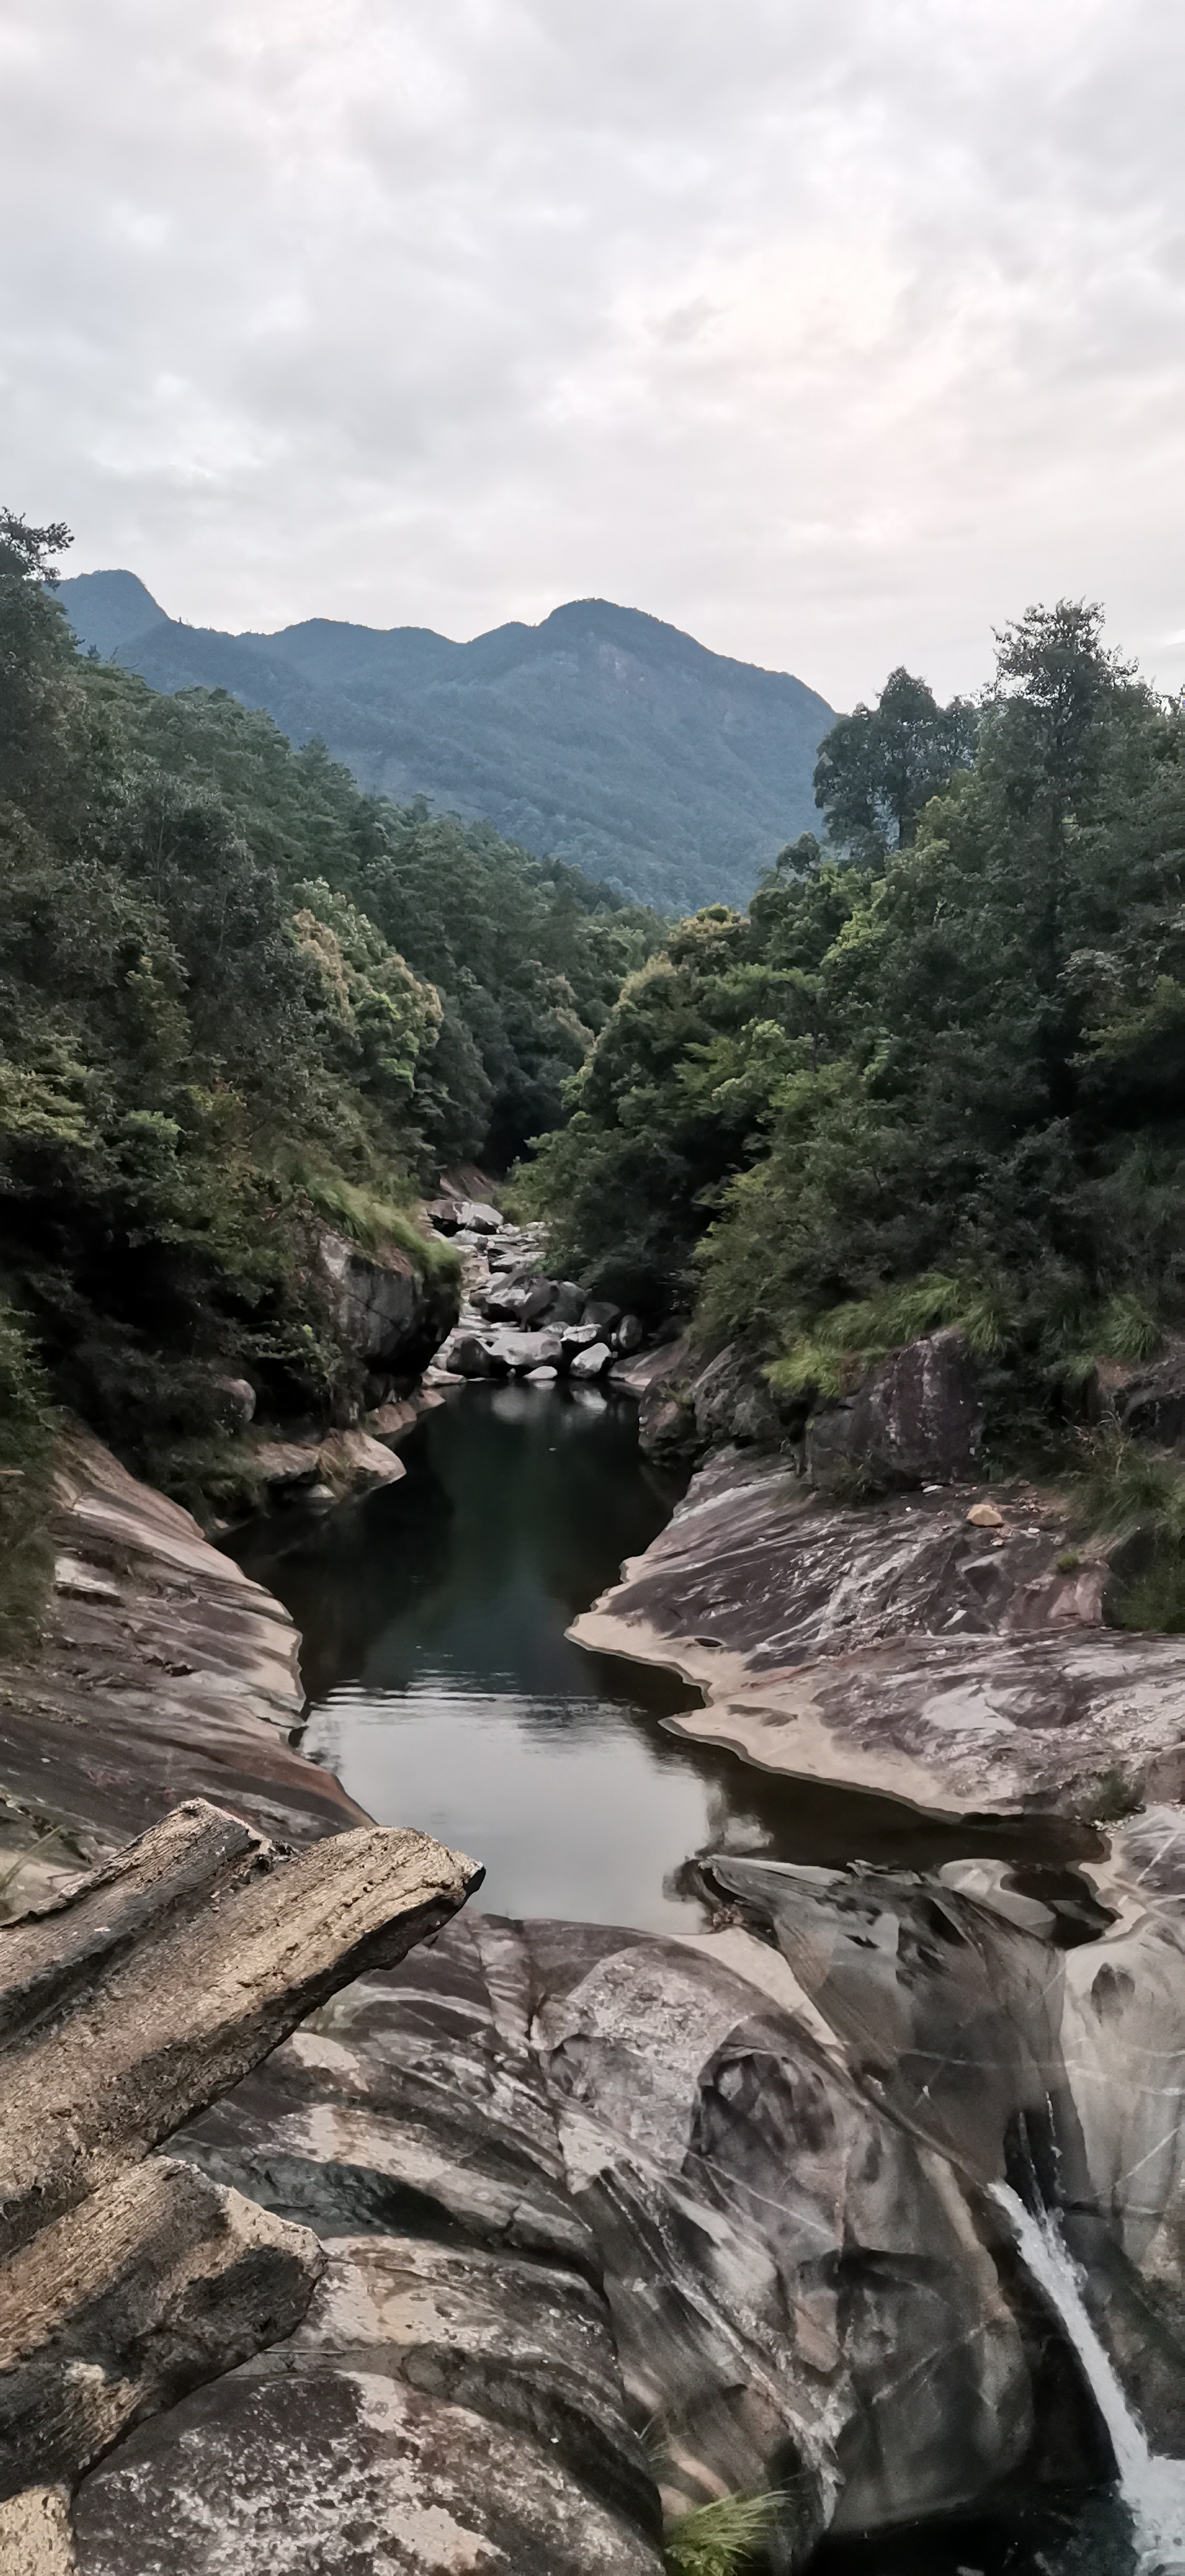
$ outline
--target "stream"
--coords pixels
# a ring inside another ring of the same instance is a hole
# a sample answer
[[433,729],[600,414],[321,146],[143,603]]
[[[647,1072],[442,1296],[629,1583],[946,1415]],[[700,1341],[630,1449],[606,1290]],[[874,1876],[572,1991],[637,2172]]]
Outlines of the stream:
[[[1000,1823],[941,1825],[890,1801],[761,1774],[730,1753],[682,1740],[662,1722],[695,1699],[678,1677],[577,1648],[565,1628],[665,1526],[678,1490],[650,1472],[638,1449],[634,1405],[596,1391],[484,1383],[456,1391],[402,1445],[405,1479],[336,1514],[292,1506],[254,1523],[232,1542],[236,1558],[285,1602],[301,1631],[308,1714],[297,1740],[380,1823],[413,1824],[486,1864],[479,1904],[515,1916],[558,1916],[660,1932],[701,1929],[705,1910],[688,1864],[697,1853],[726,1849],[827,1866],[856,1859],[922,1868],[984,1853],[1009,1860],[1014,1885],[1047,1894],[1063,1867],[1055,1826]],[[1129,2461],[1119,2460],[1129,2491],[1111,2489],[969,2525],[823,2550],[821,2576],[1179,2576],[1172,2515],[1151,2535],[1132,2524]],[[1075,2342],[1072,2277],[1065,2268],[1045,2294],[1062,2297],[1061,2322]],[[1026,2257],[1049,2268],[1058,2249],[1034,2233]]]

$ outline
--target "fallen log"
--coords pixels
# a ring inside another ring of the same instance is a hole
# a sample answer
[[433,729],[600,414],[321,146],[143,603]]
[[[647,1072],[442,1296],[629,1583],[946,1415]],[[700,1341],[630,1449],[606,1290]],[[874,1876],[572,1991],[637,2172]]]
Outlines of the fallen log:
[[0,2029],[7,2029],[0,2108],[0,2259],[150,2152],[189,2117],[234,2085],[328,1995],[366,1969],[392,1965],[457,1911],[483,1874],[471,1861],[412,1831],[373,1829],[334,1836],[293,1858],[202,1801],[192,1801],[42,1913],[0,1928]]
[[219,2187],[179,2160],[151,2156],[45,2229],[0,2266],[0,2498],[75,2479],[135,2423],[292,2332],[303,2316],[326,2259],[313,2231],[280,2219],[234,2191]]

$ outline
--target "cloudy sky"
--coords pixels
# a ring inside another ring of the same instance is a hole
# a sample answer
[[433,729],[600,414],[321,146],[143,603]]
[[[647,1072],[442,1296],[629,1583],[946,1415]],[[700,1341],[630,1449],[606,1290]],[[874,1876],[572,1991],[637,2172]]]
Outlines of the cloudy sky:
[[1181,517],[1185,368],[1185,18],[1175,0],[200,0],[7,0],[0,28],[0,365],[4,424],[1,498],[35,518],[66,517],[76,533],[72,570],[126,563],[188,621],[264,629],[312,613],[433,626],[458,637],[590,592],[647,608],[740,657],[795,670],[841,706],[872,691],[902,657],[944,691],[985,677],[994,623],[1063,591],[1103,598],[1113,634],[1166,687],[1185,682]]

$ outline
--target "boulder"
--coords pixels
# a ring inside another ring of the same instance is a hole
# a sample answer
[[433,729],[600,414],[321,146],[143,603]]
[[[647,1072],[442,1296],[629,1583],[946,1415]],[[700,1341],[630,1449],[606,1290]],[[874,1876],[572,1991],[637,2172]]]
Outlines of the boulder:
[[403,1463],[381,1440],[360,1429],[333,1431],[321,1444],[318,1453],[318,1467],[322,1478],[336,1496],[354,1495],[399,1481],[407,1472]]
[[249,1453],[249,1464],[254,1474],[266,1488],[269,1500],[282,1501],[301,1498],[306,1491],[321,1480],[316,1438],[303,1440],[285,1440],[267,1439],[256,1444]]
[[1156,1361],[1139,1369],[1125,1372],[1126,1383],[1115,1390],[1112,1401],[1123,1429],[1136,1438],[1169,1447],[1185,1443],[1185,1339],[1174,1339]]
[[541,1277],[534,1280],[524,1295],[521,1313],[522,1323],[528,1328],[550,1317],[554,1310],[557,1292],[556,1283],[546,1278]]
[[545,1365],[534,1368],[527,1373],[527,1383],[539,1385],[549,1385],[555,1383],[558,1378],[558,1369],[552,1365]]
[[612,1353],[607,1343],[598,1340],[588,1347],[578,1350],[572,1355],[568,1373],[575,1381],[589,1381],[600,1377],[611,1365]]
[[623,1315],[614,1330],[612,1338],[616,1352],[622,1356],[630,1356],[641,1348],[644,1336],[641,1321],[635,1314]]
[[619,1305],[612,1300],[590,1299],[584,1305],[581,1319],[584,1324],[592,1326],[598,1334],[608,1333],[619,1321],[622,1311]]
[[809,1418],[806,1431],[806,1470],[814,1483],[825,1486],[849,1481],[870,1491],[902,1490],[929,1484],[947,1484],[974,1476],[982,1436],[983,1412],[974,1363],[958,1328],[948,1328],[908,1344],[877,1366],[851,1396],[819,1408]]
[[534,1332],[500,1328],[490,1336],[489,1348],[495,1363],[504,1373],[519,1376],[543,1366],[556,1368],[561,1356],[560,1336],[545,1330]]
[[366,1429],[376,1440],[401,1438],[413,1427],[423,1407],[422,1393],[419,1401],[405,1400],[387,1400],[366,1416]]
[[483,1336],[471,1331],[457,1331],[438,1356],[441,1364],[451,1375],[462,1378],[476,1378],[504,1375],[506,1371],[504,1364],[494,1359],[490,1336]]
[[450,1236],[462,1232],[480,1237],[492,1236],[501,1232],[504,1222],[498,1210],[489,1204],[472,1200],[444,1197],[429,1203],[424,1213],[438,1231]]
[[772,1395],[756,1363],[730,1345],[713,1358],[690,1383],[688,1392],[697,1440],[704,1447],[714,1447],[732,1442],[741,1445],[776,1445],[782,1437],[782,1424]]
[[551,1310],[551,1321],[557,1326],[578,1324],[583,1314],[586,1301],[584,1290],[574,1282],[562,1281],[556,1284],[554,1304]]
[[595,1324],[565,1324],[559,1337],[559,1345],[564,1353],[564,1365],[571,1363],[578,1350],[592,1350],[592,1342],[598,1342],[600,1335]]
[[245,1427],[253,1420],[256,1409],[256,1392],[251,1382],[242,1377],[226,1376],[215,1381],[223,1418],[236,1427]]
[[316,1258],[336,1331],[345,1347],[372,1370],[389,1374],[414,1373],[432,1354],[457,1318],[460,1300],[460,1280],[452,1271],[432,1273],[419,1267],[402,1247],[388,1243],[372,1253],[328,1229],[317,1235]]

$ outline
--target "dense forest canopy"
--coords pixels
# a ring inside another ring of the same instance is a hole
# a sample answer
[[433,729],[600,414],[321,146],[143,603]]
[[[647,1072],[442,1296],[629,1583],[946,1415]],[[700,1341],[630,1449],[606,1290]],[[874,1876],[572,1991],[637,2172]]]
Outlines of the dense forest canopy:
[[[683,924],[629,982],[572,1089],[570,1123],[543,1143],[527,1186],[554,1226],[556,1259],[655,1315],[694,1307],[707,1338],[745,1337],[787,1392],[840,1386],[854,1365],[930,1323],[960,1318],[995,1370],[1009,1415],[1048,1418],[1100,1354],[1139,1355],[1185,1315],[1185,720],[1104,648],[1099,610],[1068,602],[1031,612],[1001,638],[996,679],[977,711],[942,709],[896,672],[875,712],[840,721],[821,749],[817,786],[835,856],[807,837],[785,852],[744,914],[715,906]],[[891,789],[912,729],[915,782],[894,806]]]
[[419,1188],[453,1159],[487,1155],[501,1168],[560,1115],[561,1092],[664,925],[563,865],[540,862],[481,828],[367,797],[316,743],[295,752],[270,719],[215,691],[163,697],[120,668],[80,654],[51,584],[65,529],[32,529],[0,513],[0,1312],[0,1436],[25,1457],[49,1392],[73,1404],[132,1460],[182,1484],[186,1447],[212,1431],[218,1367],[248,1368],[282,1409],[331,1403],[344,1366],[317,1301],[308,1232],[317,1210],[353,1232],[399,1238],[422,1269],[442,1257],[407,1214]]

